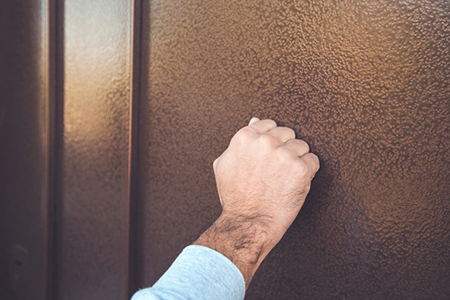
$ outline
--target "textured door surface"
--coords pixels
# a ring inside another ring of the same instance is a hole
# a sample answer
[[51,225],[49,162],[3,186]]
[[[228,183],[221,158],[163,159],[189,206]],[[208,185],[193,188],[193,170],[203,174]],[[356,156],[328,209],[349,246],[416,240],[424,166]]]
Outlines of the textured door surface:
[[280,125],[292,127],[299,138],[306,140],[322,162],[303,209],[286,235],[263,262],[247,292],[246,299],[450,299],[450,97],[450,6],[447,1],[363,1],[113,0],[32,0],[28,1],[0,1],[0,299],[44,299],[51,300],[84,299],[126,300],[137,288],[150,286],[162,275],[182,249],[194,241],[220,213],[211,162],[225,150],[231,137],[254,116],[273,119]]
[[313,183],[312,190],[299,216],[284,238],[263,263],[247,293],[247,299],[449,299],[450,292],[450,125],[450,5],[445,1],[171,1],[146,1],[143,17],[143,67],[139,143],[139,202],[143,211],[139,224],[143,227],[140,272],[145,286],[151,284],[161,275],[181,249],[195,238],[220,212],[211,166],[213,161],[226,147],[231,136],[253,116],[272,118],[282,125],[293,127],[299,137],[305,139],[321,160],[322,167]]

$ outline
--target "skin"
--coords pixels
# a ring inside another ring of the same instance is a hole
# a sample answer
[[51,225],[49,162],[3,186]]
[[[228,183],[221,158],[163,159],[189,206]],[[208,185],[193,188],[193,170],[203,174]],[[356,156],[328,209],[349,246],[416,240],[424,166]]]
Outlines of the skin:
[[220,201],[223,209],[221,214],[214,224],[203,233],[194,244],[208,247],[221,253],[231,260],[241,271],[247,288],[261,263],[275,245],[279,242],[298,214],[310,189],[311,181],[320,167],[317,155],[309,152],[309,147],[307,143],[295,137],[295,133],[292,129],[285,127],[280,127],[272,120],[261,120],[253,117],[248,126],[244,127],[235,134],[225,152],[215,160],[213,165]]

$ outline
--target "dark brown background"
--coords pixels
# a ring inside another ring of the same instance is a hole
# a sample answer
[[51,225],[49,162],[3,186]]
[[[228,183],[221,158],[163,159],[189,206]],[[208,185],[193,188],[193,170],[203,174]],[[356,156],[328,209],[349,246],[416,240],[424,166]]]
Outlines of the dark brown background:
[[125,299],[138,288],[152,285],[184,247],[189,244],[221,213],[211,166],[214,159],[225,149],[230,138],[254,116],[274,119],[281,125],[292,127],[320,158],[322,167],[313,182],[312,190],[297,220],[263,263],[248,291],[246,299],[450,299],[450,76],[450,5],[445,1],[224,1],[31,0],[0,2],[0,234],[0,295],[2,299]]

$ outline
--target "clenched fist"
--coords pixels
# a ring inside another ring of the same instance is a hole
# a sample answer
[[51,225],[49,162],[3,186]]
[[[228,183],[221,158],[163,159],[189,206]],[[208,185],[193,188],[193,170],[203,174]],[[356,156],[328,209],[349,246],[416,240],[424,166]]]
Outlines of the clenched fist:
[[232,139],[228,148],[214,163],[217,186],[224,213],[229,213],[253,217],[259,216],[266,219],[266,222],[284,234],[297,215],[310,188],[310,182],[319,168],[319,162],[317,156],[309,152],[309,147],[307,143],[295,138],[295,134],[292,129],[284,127],[278,127],[273,120],[260,120],[253,118],[249,126],[241,129]]
[[294,131],[286,127],[278,127],[273,120],[261,120],[253,118],[249,125],[238,131],[232,139],[228,148],[213,164],[219,196],[223,210],[218,220],[197,240],[195,244],[207,246],[220,252],[234,262],[241,271],[248,286],[256,270],[264,258],[279,241],[292,223],[300,210],[309,191],[312,180],[319,168],[319,161],[316,155],[310,153],[308,144],[302,140],[296,139]]

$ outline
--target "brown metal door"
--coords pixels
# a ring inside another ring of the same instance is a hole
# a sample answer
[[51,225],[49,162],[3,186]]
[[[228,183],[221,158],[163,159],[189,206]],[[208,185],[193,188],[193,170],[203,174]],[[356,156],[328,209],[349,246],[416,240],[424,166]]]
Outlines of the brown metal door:
[[272,118],[280,124],[294,128],[299,138],[305,139],[320,158],[322,167],[313,182],[312,190],[300,214],[284,238],[262,264],[247,293],[247,299],[449,299],[450,291],[450,125],[450,5],[445,1],[171,1],[145,1],[143,20],[143,68],[139,136],[139,202],[142,212],[139,223],[142,228],[139,271],[142,286],[150,285],[161,275],[181,249],[196,238],[220,211],[211,166],[213,161],[226,147],[231,136],[253,116]]
[[135,289],[153,284],[183,248],[193,242],[220,213],[211,162],[226,149],[229,139],[253,116],[272,119],[295,130],[298,137],[307,141],[322,163],[305,204],[296,221],[261,266],[247,292],[246,299],[448,299],[450,294],[450,53],[450,5],[445,1],[221,1],[33,0],[0,2],[0,234],[0,299],[127,299]]

